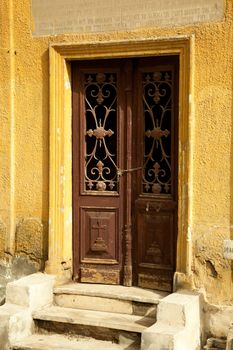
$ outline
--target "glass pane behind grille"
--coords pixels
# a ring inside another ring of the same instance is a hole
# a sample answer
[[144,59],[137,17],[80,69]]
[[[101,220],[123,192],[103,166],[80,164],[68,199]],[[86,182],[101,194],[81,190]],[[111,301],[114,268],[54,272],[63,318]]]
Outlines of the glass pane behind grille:
[[85,165],[85,190],[90,193],[94,191],[103,192],[114,192],[118,191],[117,171],[117,85],[117,73],[91,73],[85,75],[84,95],[85,101],[86,126],[85,135],[86,144]]
[[172,71],[157,71],[159,72],[144,73],[142,79],[144,126],[144,160],[142,186],[143,193],[158,195],[167,194],[171,194],[172,190],[172,173],[171,169],[172,139],[172,88]]

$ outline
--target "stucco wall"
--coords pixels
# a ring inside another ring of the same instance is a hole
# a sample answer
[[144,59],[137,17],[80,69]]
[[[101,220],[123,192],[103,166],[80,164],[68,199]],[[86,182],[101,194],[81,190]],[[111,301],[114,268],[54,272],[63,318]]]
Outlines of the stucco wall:
[[36,268],[42,267],[47,254],[48,197],[49,191],[48,181],[49,131],[49,59],[48,50],[49,44],[59,42],[82,42],[141,39],[190,34],[194,34],[194,94],[191,98],[194,107],[193,150],[193,190],[191,195],[192,207],[192,224],[191,231],[193,247],[193,263],[192,268],[195,287],[205,289],[208,301],[212,303],[233,304],[232,270],[230,261],[223,259],[222,249],[223,239],[233,239],[232,225],[233,217],[233,152],[232,143],[233,97],[232,89],[233,85],[233,0],[226,0],[225,20],[218,22],[198,24],[190,26],[138,29],[134,31],[93,34],[75,34],[40,37],[33,37],[30,0],[2,0],[0,6],[0,74],[1,78],[0,89],[0,116],[1,120],[0,153],[1,166],[0,175],[0,248],[3,261],[13,255],[28,257],[36,262]]

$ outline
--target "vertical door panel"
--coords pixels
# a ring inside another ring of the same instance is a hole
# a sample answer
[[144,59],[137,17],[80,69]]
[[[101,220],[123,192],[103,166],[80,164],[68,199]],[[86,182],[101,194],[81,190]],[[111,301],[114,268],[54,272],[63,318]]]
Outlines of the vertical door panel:
[[74,238],[73,242],[74,256],[74,273],[75,279],[84,282],[119,284],[122,277],[122,258],[121,254],[123,215],[123,186],[119,181],[118,170],[123,164],[123,153],[124,141],[123,137],[124,113],[121,107],[124,102],[121,66],[120,62],[108,62],[101,61],[82,63],[77,62],[73,64],[73,180]]
[[178,119],[177,114],[178,92],[178,61],[176,57],[167,59],[162,58],[141,59],[136,61],[136,84],[137,88],[136,97],[138,104],[135,110],[135,131],[137,129],[135,145],[135,166],[142,166],[141,176],[135,177],[135,185],[137,189],[134,199],[135,217],[135,246],[136,258],[135,275],[136,283],[142,287],[169,291],[172,287],[172,281],[175,268],[175,254],[177,230],[177,141]]

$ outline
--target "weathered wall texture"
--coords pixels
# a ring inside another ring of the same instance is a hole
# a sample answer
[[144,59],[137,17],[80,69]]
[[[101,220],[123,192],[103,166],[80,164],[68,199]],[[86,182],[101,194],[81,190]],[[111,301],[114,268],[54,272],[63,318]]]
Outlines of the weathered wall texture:
[[14,243],[15,250],[14,254],[12,254],[6,250],[6,244],[7,230],[5,225],[0,222],[0,245],[1,249],[0,254],[0,306],[4,301],[6,284],[14,280],[44,269],[45,262],[47,258],[47,232],[46,225],[43,225],[38,219],[30,218],[19,220],[16,226],[15,237],[15,245]]
[[193,261],[192,270],[195,287],[205,289],[209,303],[233,305],[232,268],[231,262],[223,258],[223,239],[233,239],[233,145],[232,135],[233,111],[233,52],[233,0],[226,0],[225,18],[221,21],[182,26],[173,26],[94,34],[74,34],[38,37],[32,37],[33,20],[29,0],[2,0],[0,6],[0,74],[1,78],[0,93],[0,115],[1,121],[0,154],[1,163],[0,180],[0,248],[3,260],[10,254],[24,257],[35,263],[36,269],[42,267],[47,253],[48,194],[49,114],[49,63],[48,48],[51,43],[72,42],[84,42],[139,39],[166,37],[180,35],[194,35],[194,94],[191,101],[195,107],[193,137],[193,189],[190,200],[192,201],[192,223],[191,231],[193,247]]

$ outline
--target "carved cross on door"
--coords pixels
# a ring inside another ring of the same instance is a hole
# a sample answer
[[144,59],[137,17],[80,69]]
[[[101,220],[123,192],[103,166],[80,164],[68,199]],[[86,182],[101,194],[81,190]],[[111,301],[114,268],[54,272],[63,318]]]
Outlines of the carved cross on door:
[[94,245],[93,243],[91,248],[93,252],[94,251],[102,252],[107,250],[107,246],[105,241],[102,236],[102,232],[107,230],[107,225],[101,224],[101,221],[97,220],[97,224],[93,224],[91,228],[95,230],[98,230],[97,238],[95,240]]
[[106,230],[107,225],[106,227],[106,225],[101,225],[101,221],[97,220],[97,224],[93,224],[92,227],[92,229],[97,230],[98,230],[98,235],[96,236],[101,237],[101,232]]

